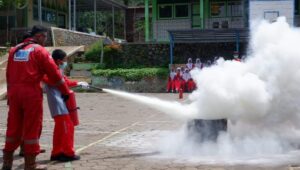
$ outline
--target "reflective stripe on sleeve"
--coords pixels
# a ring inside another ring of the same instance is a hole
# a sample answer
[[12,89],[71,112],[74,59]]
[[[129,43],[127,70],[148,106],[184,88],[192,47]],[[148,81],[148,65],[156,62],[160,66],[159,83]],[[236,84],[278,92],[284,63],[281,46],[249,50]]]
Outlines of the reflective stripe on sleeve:
[[24,140],[24,144],[38,144],[39,143],[39,139],[33,139],[29,140]]

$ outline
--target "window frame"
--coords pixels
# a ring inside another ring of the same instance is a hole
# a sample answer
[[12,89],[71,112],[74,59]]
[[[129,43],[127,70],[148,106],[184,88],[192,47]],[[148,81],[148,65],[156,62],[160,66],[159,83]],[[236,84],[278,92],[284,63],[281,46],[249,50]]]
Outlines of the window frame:
[[53,24],[57,24],[57,18],[58,16],[57,11],[56,11],[52,9],[48,8],[42,8],[42,13],[43,13],[43,9],[44,9],[45,12],[49,12],[48,11],[55,13],[55,20],[53,21],[47,21],[43,20],[43,22],[45,22]]
[[[173,6],[173,14],[174,14],[173,18],[176,19],[187,19],[191,17],[191,4],[189,3],[175,3]],[[188,16],[184,17],[176,17],[176,6],[180,6],[181,5],[187,5],[188,7]]]
[[[157,16],[158,20],[170,20],[183,19],[187,19],[191,18],[191,3],[167,3],[165,4],[157,4]],[[186,17],[178,17],[174,16],[176,15],[176,10],[175,6],[177,5],[187,5],[188,7],[188,16]],[[171,6],[172,8],[172,17],[165,18],[161,18],[160,15],[160,10],[159,12],[160,6]]]
[[57,19],[56,23],[58,24],[55,24],[59,27],[60,27],[58,19],[60,15],[62,16],[63,14],[64,18],[64,29],[66,27],[67,23],[67,15],[66,14],[62,12],[58,12],[57,15]]
[[294,9],[295,7],[294,11],[294,15],[300,15],[300,0],[295,0],[294,7],[295,5]]
[[241,15],[231,16],[233,15],[228,15],[229,9],[229,5],[227,5],[231,2],[240,2],[243,9],[243,2],[241,1],[229,0],[231,1],[227,1],[226,8],[226,17],[232,17],[230,18],[240,17],[244,17],[244,11],[242,11]]
[[[157,11],[158,15],[157,15],[159,20],[169,20],[174,18],[174,4],[158,4],[158,10]],[[161,18],[160,13],[160,6],[171,6],[171,14],[172,12],[171,17],[167,17]]]
[[[56,17],[55,21],[51,22],[49,22],[43,19],[43,16],[42,17],[42,21],[50,24],[54,24],[57,25],[58,23],[57,24],[58,20],[58,14],[62,14],[66,16],[67,14],[65,12],[59,11],[45,7],[42,7],[42,15],[43,15],[43,11],[53,11],[51,12],[55,13],[55,19]],[[35,8],[38,9],[38,6],[37,5],[33,5],[32,12],[32,18],[34,21],[38,21],[38,18],[35,18],[34,15]]]
[[[209,17],[212,18],[226,18],[227,16],[227,1],[225,0],[221,0],[219,1],[210,1],[209,8]],[[211,8],[212,3],[224,3],[225,9],[225,16],[212,16],[211,11],[212,6]]]

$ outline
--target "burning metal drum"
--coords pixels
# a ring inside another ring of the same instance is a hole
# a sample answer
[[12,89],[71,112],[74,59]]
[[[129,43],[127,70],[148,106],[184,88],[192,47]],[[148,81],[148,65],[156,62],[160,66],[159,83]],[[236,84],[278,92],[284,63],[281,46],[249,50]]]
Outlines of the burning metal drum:
[[199,142],[212,141],[216,141],[220,133],[223,132],[227,131],[227,119],[207,120],[199,119],[195,119],[190,121],[187,123],[187,129],[188,133],[187,134],[189,138],[192,138]]

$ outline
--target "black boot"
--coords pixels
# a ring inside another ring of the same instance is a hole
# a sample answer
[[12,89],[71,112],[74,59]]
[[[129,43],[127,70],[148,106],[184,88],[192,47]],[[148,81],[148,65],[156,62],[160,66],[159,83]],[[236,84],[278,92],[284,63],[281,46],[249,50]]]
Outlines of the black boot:
[[79,155],[69,156],[64,155],[60,155],[59,161],[63,162],[67,162],[72,161],[80,160],[80,156]]
[[9,152],[3,151],[3,163],[2,170],[10,170],[12,169],[13,159],[13,152]]
[[37,165],[36,162],[36,155],[24,155],[25,163],[25,165],[24,170],[45,170],[47,169],[45,165]]
[[20,157],[24,157],[24,151],[23,144],[21,144],[20,147],[19,155]]

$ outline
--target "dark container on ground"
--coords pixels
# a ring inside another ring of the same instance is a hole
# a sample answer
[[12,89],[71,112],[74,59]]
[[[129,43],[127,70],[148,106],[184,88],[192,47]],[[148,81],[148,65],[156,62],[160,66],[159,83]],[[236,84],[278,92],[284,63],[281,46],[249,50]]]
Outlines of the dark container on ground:
[[227,131],[227,121],[226,119],[208,120],[199,119],[195,119],[190,121],[187,123],[187,131],[188,131],[187,135],[192,138],[199,142],[211,141],[214,142],[216,141],[220,133],[223,132]]

